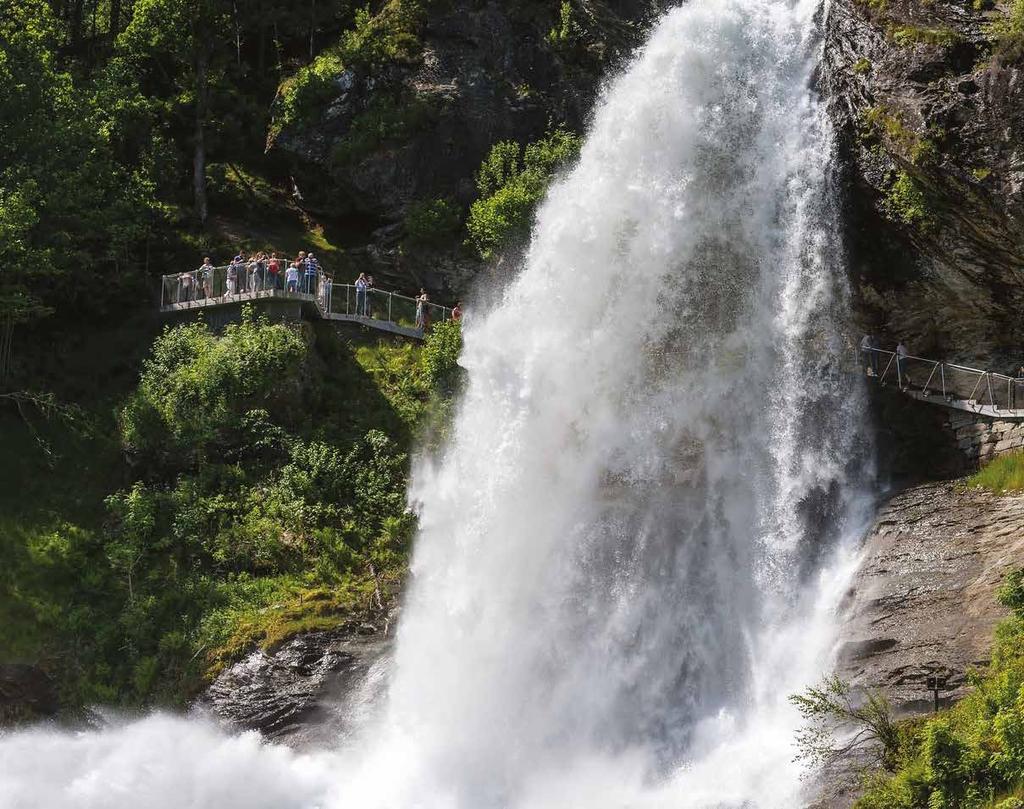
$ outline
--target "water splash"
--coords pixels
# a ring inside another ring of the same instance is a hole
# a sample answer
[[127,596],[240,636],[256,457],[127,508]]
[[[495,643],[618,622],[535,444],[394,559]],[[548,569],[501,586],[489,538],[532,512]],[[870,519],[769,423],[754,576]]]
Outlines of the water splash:
[[[162,719],[161,732],[201,738],[178,746],[180,771],[202,778],[208,762],[244,748],[254,770],[295,784],[296,794],[276,805],[498,809],[558,807],[789,807],[799,804],[799,777],[790,746],[795,719],[784,698],[827,669],[835,604],[851,565],[841,540],[856,535],[858,486],[846,473],[859,441],[859,398],[828,363],[846,312],[844,273],[829,192],[833,134],[811,88],[816,56],[815,2],[780,0],[705,0],[668,12],[632,65],[606,90],[577,165],[554,186],[541,208],[521,273],[494,309],[466,319],[464,360],[469,380],[444,457],[416,468],[412,495],[422,520],[385,711],[344,754],[302,757]],[[146,723],[72,741],[50,733],[0,740],[0,751],[122,749],[125,735],[145,733]],[[150,759],[127,759],[124,788],[147,794]],[[218,800],[224,806],[266,806],[230,765],[223,776],[247,797]],[[71,767],[66,795],[86,776]],[[215,805],[202,794],[188,805]]]

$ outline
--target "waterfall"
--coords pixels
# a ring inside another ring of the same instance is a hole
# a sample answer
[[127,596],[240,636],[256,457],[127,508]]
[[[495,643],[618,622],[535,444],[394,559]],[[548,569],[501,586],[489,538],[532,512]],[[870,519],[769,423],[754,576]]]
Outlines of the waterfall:
[[444,455],[417,463],[411,495],[421,524],[386,703],[346,751],[301,756],[190,721],[156,717],[77,737],[40,729],[0,738],[0,794],[28,806],[424,807],[428,809],[542,809],[546,807],[790,807],[799,805],[800,771],[790,747],[796,720],[785,699],[828,669],[835,609],[851,567],[850,548],[861,518],[859,475],[850,471],[862,444],[860,395],[834,367],[847,305],[842,251],[829,189],[834,137],[812,85],[819,50],[816,0],[695,0],[666,14],[631,64],[602,94],[578,163],[554,184],[540,210],[521,270],[494,307],[466,317],[463,363],[469,375]]

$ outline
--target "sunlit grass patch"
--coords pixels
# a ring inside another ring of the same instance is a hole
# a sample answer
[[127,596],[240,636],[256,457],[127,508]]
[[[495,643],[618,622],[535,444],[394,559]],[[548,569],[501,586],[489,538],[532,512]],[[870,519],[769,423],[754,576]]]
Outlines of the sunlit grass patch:
[[968,485],[972,487],[981,487],[998,493],[1024,491],[1024,452],[1019,452],[998,457],[990,462],[968,479]]

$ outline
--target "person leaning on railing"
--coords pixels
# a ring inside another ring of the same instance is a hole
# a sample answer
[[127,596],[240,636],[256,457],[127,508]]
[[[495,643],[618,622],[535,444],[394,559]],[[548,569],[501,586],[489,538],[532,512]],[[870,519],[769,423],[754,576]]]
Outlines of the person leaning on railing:
[[192,271],[186,271],[179,275],[179,302],[189,302],[195,299],[195,273]]

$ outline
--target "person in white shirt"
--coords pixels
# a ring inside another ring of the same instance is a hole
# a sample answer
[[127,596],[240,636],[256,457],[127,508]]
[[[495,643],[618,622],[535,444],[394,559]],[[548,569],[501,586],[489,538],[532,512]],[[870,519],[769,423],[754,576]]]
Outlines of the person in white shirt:
[[355,282],[356,296],[356,315],[363,317],[367,316],[367,296],[368,284],[365,273],[361,273]]
[[297,292],[298,290],[299,272],[298,263],[297,261],[293,261],[286,271],[286,288],[287,292]]

